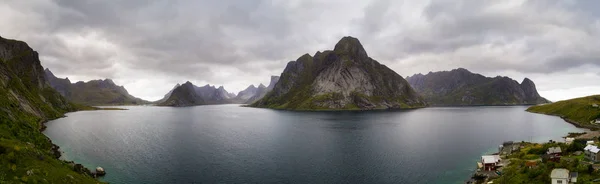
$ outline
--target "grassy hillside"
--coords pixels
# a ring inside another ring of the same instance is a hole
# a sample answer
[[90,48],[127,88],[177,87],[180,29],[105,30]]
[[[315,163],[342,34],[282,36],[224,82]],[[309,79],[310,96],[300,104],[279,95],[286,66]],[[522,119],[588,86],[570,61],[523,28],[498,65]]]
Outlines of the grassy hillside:
[[68,102],[57,92],[48,85],[43,76],[43,69],[39,63],[38,54],[22,42],[0,38],[0,171],[0,183],[99,183],[96,179],[84,174],[74,171],[74,167],[57,159],[59,155],[55,147],[46,136],[41,133],[42,123],[49,120],[58,118],[63,116],[65,112],[76,110],[75,106]]
[[589,122],[600,117],[600,108],[591,106],[592,104],[596,104],[600,105],[600,95],[595,95],[591,96],[561,101],[549,104],[540,105],[531,107],[527,109],[527,111],[537,113],[559,116],[571,121],[578,123],[583,126],[593,125]]

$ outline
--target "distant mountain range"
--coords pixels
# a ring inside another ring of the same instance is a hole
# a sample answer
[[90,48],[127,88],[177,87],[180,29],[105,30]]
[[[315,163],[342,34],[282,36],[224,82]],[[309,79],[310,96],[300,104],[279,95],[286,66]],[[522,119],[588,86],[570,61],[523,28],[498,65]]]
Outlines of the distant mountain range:
[[265,97],[252,104],[253,107],[263,107],[279,109],[302,110],[353,110],[386,109],[415,108],[426,106],[426,102],[411,88],[406,80],[392,70],[369,57],[357,38],[350,37],[343,37],[335,46],[334,50],[318,52],[313,56],[306,54],[294,61],[289,62],[271,92],[267,93]]
[[451,71],[431,72],[425,75],[421,74],[416,74],[407,78],[407,80],[415,91],[424,97],[429,104],[435,106],[462,106],[485,105],[528,105],[548,103],[550,102],[538,94],[535,84],[530,79],[526,78],[520,83],[508,77],[496,77],[492,78],[471,72],[463,68],[459,68]]
[[49,69],[45,69],[44,71],[50,85],[53,88],[69,100],[75,103],[87,105],[134,105],[149,104],[150,102],[137,98],[129,94],[123,86],[116,85],[111,79],[97,80],[93,80],[86,82],[78,81],[80,82],[73,83],[67,78],[64,79],[56,77]]
[[178,106],[176,107],[185,106],[205,105],[216,104],[241,104],[254,102],[262,97],[273,88],[272,86],[276,83],[279,78],[278,76],[272,76],[269,87],[266,87],[261,83],[258,88],[253,85],[251,85],[244,90],[239,92],[238,95],[233,94],[226,91],[223,86],[216,88],[215,86],[207,85],[200,87],[196,86],[189,81],[181,85],[178,84],[161,99],[156,102],[157,105],[162,106]]

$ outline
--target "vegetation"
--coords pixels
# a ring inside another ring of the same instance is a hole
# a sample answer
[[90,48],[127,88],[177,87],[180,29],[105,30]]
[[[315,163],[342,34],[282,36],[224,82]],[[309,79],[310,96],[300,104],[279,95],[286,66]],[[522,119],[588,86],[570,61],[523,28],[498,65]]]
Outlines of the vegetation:
[[594,95],[596,96],[591,96],[561,101],[543,105],[533,106],[527,109],[527,111],[537,113],[559,116],[565,119],[570,122],[583,127],[592,128],[597,127],[590,122],[595,119],[600,118],[600,107],[594,107],[593,104],[597,104],[600,105],[600,95]]
[[68,102],[57,92],[48,86],[41,76],[43,72],[36,53],[23,42],[0,38],[0,52],[4,52],[6,56],[14,56],[10,58],[0,58],[0,107],[0,183],[98,183],[97,180],[84,173],[76,172],[71,165],[58,159],[59,153],[57,149],[41,131],[45,121],[62,117],[65,112],[77,110],[76,106]]
[[[510,164],[502,170],[502,175],[493,182],[496,183],[527,184],[541,184],[550,183],[550,174],[553,169],[558,168],[565,168],[572,172],[578,172],[578,183],[588,183],[595,179],[600,178],[600,172],[593,169],[592,163],[584,159],[584,154],[577,155],[573,154],[577,151],[582,151],[585,146],[585,140],[577,140],[569,145],[554,142],[542,144],[532,143],[522,143],[523,148],[518,152],[512,154],[506,158],[510,160]],[[563,154],[559,162],[547,161],[541,162],[540,155],[544,154],[548,148],[557,146],[562,148]],[[525,163],[528,162],[538,162],[535,166],[528,167]]]

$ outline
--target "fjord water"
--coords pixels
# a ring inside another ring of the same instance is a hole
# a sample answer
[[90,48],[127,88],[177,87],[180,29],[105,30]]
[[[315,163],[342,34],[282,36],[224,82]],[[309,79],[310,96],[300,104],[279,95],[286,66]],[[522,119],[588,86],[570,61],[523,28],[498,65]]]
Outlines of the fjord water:
[[125,111],[88,111],[69,113],[67,117],[48,122],[45,134],[64,151],[64,159],[73,160],[90,168],[101,166],[107,170],[107,175],[102,180],[112,183],[463,183],[472,173],[481,154],[494,152],[503,141],[514,140],[537,141],[558,140],[568,132],[583,131],[555,117],[525,112],[525,106],[502,107],[430,108],[400,111],[350,112],[297,112],[241,107],[237,105],[211,105],[183,108],[157,107],[130,107]]

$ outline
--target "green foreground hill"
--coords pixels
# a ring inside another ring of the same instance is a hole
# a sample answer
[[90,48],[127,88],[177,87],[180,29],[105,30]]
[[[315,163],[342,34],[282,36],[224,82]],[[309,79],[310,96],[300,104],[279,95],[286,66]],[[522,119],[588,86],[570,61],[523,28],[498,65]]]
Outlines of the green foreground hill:
[[73,170],[73,166],[58,159],[59,153],[56,148],[42,132],[44,122],[61,117],[67,112],[76,110],[77,106],[70,103],[65,99],[49,85],[44,75],[44,70],[40,64],[38,53],[31,49],[25,42],[0,38],[0,183],[98,183],[97,180],[85,174],[81,174]]
[[600,104],[600,95],[590,96],[584,97],[561,101],[555,102],[554,103],[535,106],[528,108],[527,111],[537,113],[559,116],[573,123],[576,123],[582,126],[587,127],[593,125],[591,121],[600,118],[600,108],[596,106]]

